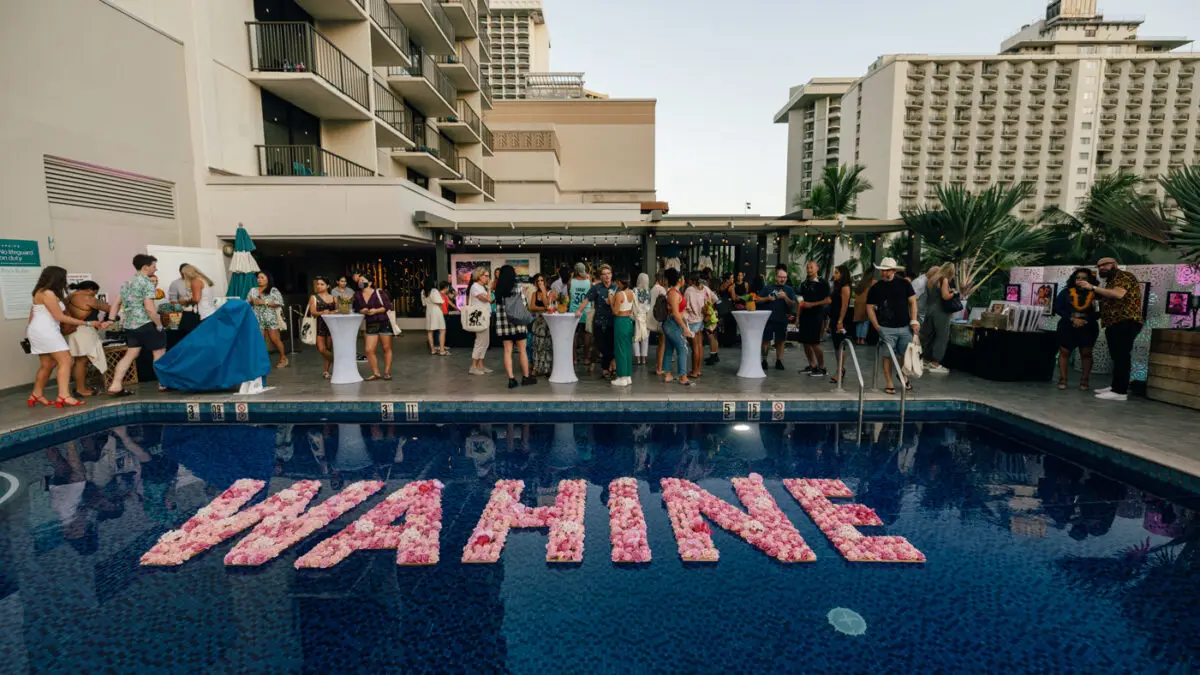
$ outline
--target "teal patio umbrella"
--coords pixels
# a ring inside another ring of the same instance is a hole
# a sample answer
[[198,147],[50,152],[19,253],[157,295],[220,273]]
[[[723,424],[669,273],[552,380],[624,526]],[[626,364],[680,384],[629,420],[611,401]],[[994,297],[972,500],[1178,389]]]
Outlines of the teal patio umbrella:
[[251,289],[257,287],[257,275],[260,270],[252,254],[255,249],[255,246],[243,224],[239,223],[236,233],[234,245],[234,252],[230,266],[231,277],[226,294],[229,297],[236,297],[244,300]]

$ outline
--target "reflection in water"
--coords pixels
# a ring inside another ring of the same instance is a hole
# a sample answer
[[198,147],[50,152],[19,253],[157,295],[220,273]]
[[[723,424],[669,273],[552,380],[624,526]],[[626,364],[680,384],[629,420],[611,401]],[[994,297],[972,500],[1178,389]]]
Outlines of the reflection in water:
[[[856,443],[854,425],[759,424],[347,425],[120,427],[1,463],[26,484],[44,479],[44,491],[28,490],[1,510],[0,567],[0,601],[21,591],[28,654],[51,648],[61,655],[46,671],[100,667],[132,651],[140,669],[159,670],[151,655],[171,651],[179,671],[256,669],[315,672],[444,670],[450,664],[477,671],[540,672],[553,669],[640,671],[667,654],[679,670],[779,670],[803,657],[816,669],[888,670],[873,652],[831,642],[820,626],[831,607],[852,606],[885,630],[860,637],[904,646],[912,662],[959,672],[972,669],[955,655],[976,653],[981,639],[1000,664],[1047,657],[1022,637],[1033,611],[1073,618],[1059,630],[1059,644],[1090,644],[1084,655],[1070,648],[1059,663],[1039,661],[1048,670],[1101,671],[1118,660],[1133,672],[1153,672],[1164,664],[1194,666],[1200,656],[1200,627],[1194,609],[1200,523],[1178,494],[1158,496],[1093,470],[965,426],[941,424],[870,424],[862,444]],[[238,478],[269,480],[271,494],[302,478],[323,481],[322,499],[355,480],[384,480],[390,484],[372,500],[261,569],[231,571],[220,563],[229,543],[175,570],[140,569],[135,560],[163,532],[179,525]],[[713,534],[722,556],[716,572],[680,565],[659,493],[661,477],[686,478],[737,504],[727,478],[761,472],[776,499],[818,555],[818,562],[798,570],[774,564],[726,532]],[[332,570],[295,572],[290,562],[409,480],[438,478],[445,483],[442,563],[433,568],[397,568],[389,553],[356,553]],[[498,478],[522,478],[526,504],[553,504],[558,480],[584,477],[592,486],[587,512],[587,554],[579,569],[550,568],[542,562],[545,533],[515,532],[499,565],[462,565],[458,556]],[[841,477],[886,525],[863,533],[905,535],[927,554],[930,565],[906,570],[844,564],[776,480],[783,477]],[[625,475],[640,479],[654,562],[636,569],[617,569],[607,561],[607,483]],[[961,607],[986,607],[978,625],[961,614]],[[788,639],[761,643],[760,627]]]

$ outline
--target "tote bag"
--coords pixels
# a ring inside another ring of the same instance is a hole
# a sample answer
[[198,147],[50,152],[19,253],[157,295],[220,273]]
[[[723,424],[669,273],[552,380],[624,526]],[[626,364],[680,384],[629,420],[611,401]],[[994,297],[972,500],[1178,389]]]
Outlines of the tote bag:
[[515,291],[504,300],[504,306],[505,312],[510,323],[517,325],[527,326],[532,323],[533,317],[526,305],[525,299],[523,294]]
[[490,327],[491,305],[486,303],[481,303],[472,296],[462,313],[462,326],[465,331],[476,333],[487,331]]
[[918,379],[923,375],[922,350],[918,338],[914,335],[912,342],[909,344],[903,356],[902,370],[905,377],[911,379],[915,378]]
[[303,344],[312,346],[316,344],[316,337],[318,317],[311,316],[310,312],[307,306],[301,323],[300,334],[300,339]]

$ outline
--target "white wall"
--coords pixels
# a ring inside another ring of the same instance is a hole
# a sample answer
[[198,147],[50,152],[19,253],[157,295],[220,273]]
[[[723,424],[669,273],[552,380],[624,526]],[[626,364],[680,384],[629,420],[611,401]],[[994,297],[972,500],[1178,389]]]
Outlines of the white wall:
[[[184,49],[179,43],[100,0],[56,0],[52,2],[0,2],[0,63],[6,64],[0,101],[0,142],[5,160],[0,167],[0,238],[39,240],[41,264],[65,266],[69,271],[91,272],[110,296],[133,271],[129,261],[149,243],[184,244],[183,232],[195,232],[199,228],[184,67]],[[48,204],[42,162],[46,153],[174,182],[177,214],[174,221]],[[37,364],[16,346],[25,331],[26,320],[0,320],[0,356],[14,365],[0,372],[0,388],[30,383]]]

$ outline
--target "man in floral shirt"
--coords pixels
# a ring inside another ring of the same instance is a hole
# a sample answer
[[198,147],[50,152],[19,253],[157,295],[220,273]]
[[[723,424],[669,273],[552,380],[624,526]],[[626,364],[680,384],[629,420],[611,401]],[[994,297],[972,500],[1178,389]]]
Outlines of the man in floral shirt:
[[1098,261],[1099,276],[1106,281],[1103,288],[1095,287],[1085,281],[1078,285],[1084,290],[1093,290],[1099,298],[1102,322],[1113,365],[1112,387],[1098,390],[1096,397],[1103,400],[1126,401],[1131,371],[1131,354],[1136,338],[1143,328],[1144,320],[1141,285],[1133,274],[1119,269],[1116,259],[1107,257]]
[[119,308],[122,329],[125,333],[127,346],[126,352],[115,367],[108,394],[115,396],[128,396],[132,393],[122,387],[125,375],[144,347],[151,350],[155,361],[165,352],[165,337],[155,303],[157,292],[156,283],[149,278],[156,274],[156,257],[139,253],[133,257],[133,265],[137,271],[134,277],[121,287],[120,294],[114,306]]

